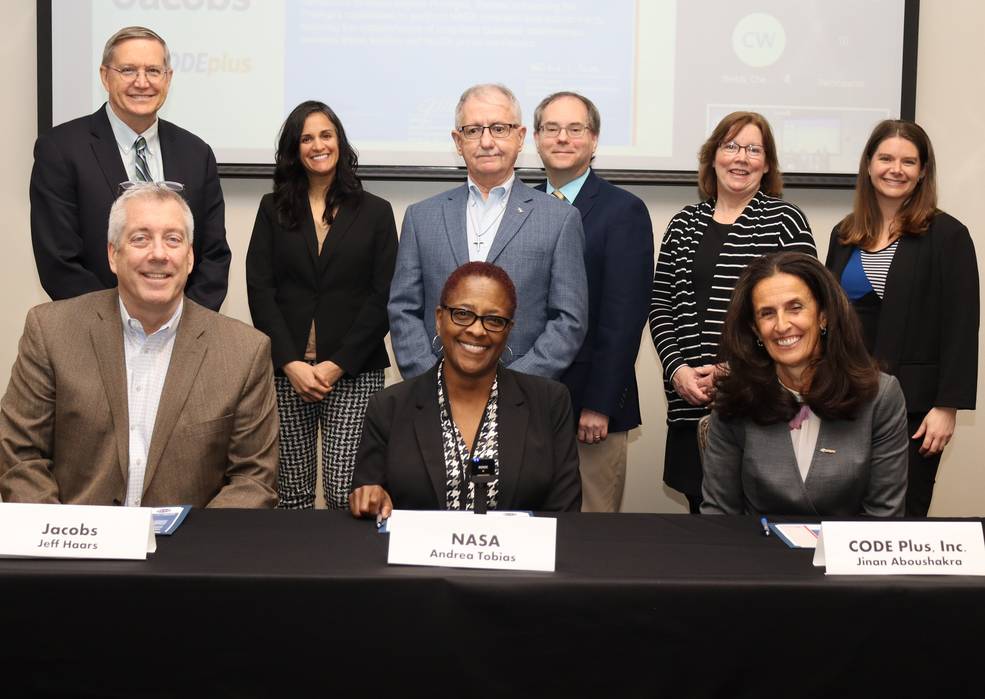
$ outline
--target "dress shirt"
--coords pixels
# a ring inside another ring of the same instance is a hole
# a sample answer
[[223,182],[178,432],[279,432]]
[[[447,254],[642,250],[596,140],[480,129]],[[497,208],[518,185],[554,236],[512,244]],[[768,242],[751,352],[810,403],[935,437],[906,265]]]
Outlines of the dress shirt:
[[514,173],[502,184],[491,188],[488,197],[484,199],[477,185],[469,177],[467,182],[469,191],[466,215],[467,236],[470,261],[485,261],[502,220],[515,178]]
[[125,505],[139,507],[144,489],[144,479],[148,452],[156,419],[160,398],[168,371],[176,334],[183,306],[182,300],[172,317],[160,328],[150,335],[146,334],[140,321],[131,317],[121,299],[119,303],[123,328],[127,383],[127,391],[129,418],[129,456],[127,490]]
[[[790,432],[791,440],[801,478],[806,482],[810,468],[812,464],[821,424],[821,418],[808,408],[806,417],[797,428],[791,427]],[[799,404],[804,407],[803,395],[780,382],[781,386],[794,396]]]
[[146,158],[151,177],[156,183],[164,180],[160,141],[158,134],[158,119],[154,121],[153,125],[141,134],[137,133],[126,124],[116,115],[108,102],[105,107],[120,153],[127,175],[131,181],[139,181],[136,175],[136,152],[134,145],[137,139],[142,136],[146,143]]
[[589,167],[582,175],[559,188],[554,186],[548,178],[546,184],[546,193],[550,195],[555,191],[559,190],[567,202],[573,204],[577,196],[588,177],[591,170]]

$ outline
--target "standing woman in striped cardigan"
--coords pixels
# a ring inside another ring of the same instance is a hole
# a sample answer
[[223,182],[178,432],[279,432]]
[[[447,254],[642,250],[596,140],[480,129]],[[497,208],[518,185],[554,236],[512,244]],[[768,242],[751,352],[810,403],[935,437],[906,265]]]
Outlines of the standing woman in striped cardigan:
[[719,340],[732,292],[740,273],[754,258],[783,249],[816,255],[816,247],[805,215],[795,206],[780,199],[782,183],[775,143],[769,124],[762,115],[752,112],[733,112],[722,119],[699,151],[699,190],[706,200],[686,207],[671,219],[663,238],[656,267],[649,317],[652,338],[663,367],[665,391],[668,403],[668,429],[664,463],[664,483],[686,496],[691,513],[697,513],[701,500],[702,473],[696,435],[698,420],[708,413],[718,366]]

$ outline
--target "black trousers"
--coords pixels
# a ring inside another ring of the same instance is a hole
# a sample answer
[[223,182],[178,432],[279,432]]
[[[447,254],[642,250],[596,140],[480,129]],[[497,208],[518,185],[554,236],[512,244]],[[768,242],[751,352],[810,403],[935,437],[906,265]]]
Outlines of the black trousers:
[[[926,457],[920,454],[919,450],[923,442],[923,438],[909,440],[908,453],[908,484],[905,508],[905,514],[909,517],[926,517],[931,503],[936,476],[940,462],[941,454]],[[908,437],[913,435],[919,427],[926,413],[908,413]]]

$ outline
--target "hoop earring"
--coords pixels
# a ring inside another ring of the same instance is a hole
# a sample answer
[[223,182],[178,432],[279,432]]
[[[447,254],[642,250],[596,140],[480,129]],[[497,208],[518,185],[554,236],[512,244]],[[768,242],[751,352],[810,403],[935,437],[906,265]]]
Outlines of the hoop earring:
[[823,338],[827,336],[827,327],[825,326],[820,328],[820,334]]
[[[435,334],[431,342],[431,347],[433,354],[438,355],[442,353],[444,348],[437,334]],[[435,341],[438,341],[438,346],[439,347],[435,348]]]
[[761,339],[762,338],[757,337],[756,342],[757,346],[761,348],[765,345],[763,343]]
[[499,359],[499,362],[503,364],[512,363],[515,357],[513,351],[507,343],[506,349],[510,354],[509,362],[504,362],[502,354]]

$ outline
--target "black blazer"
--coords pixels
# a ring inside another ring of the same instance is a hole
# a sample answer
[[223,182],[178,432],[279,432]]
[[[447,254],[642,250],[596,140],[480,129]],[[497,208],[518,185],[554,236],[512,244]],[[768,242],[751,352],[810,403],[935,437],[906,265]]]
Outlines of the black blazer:
[[[118,185],[128,179],[104,105],[96,113],[61,124],[37,139],[34,150],[35,161],[30,180],[31,230],[35,257],[42,286],[52,299],[72,298],[92,291],[115,287],[118,282],[108,266],[107,251],[108,218],[111,206],[118,194]],[[225,236],[223,199],[214,155],[210,147],[198,137],[171,123],[159,118],[158,127],[165,179],[183,183],[185,196],[194,217],[194,265],[185,289],[185,295],[204,306],[218,312],[226,294],[231,255]]]
[[317,238],[310,209],[307,205],[298,228],[287,230],[280,226],[272,192],[261,199],[246,259],[248,301],[254,325],[271,338],[273,365],[278,371],[289,362],[303,359],[313,318],[316,326],[317,361],[334,361],[349,375],[390,366],[383,340],[389,329],[386,309],[397,250],[396,226],[390,203],[365,191],[360,197],[341,206],[324,242],[320,256],[317,251]]
[[[575,421],[584,407],[608,415],[610,432],[626,431],[641,424],[635,364],[649,307],[649,295],[654,269],[654,245],[651,219],[644,203],[637,197],[590,172],[573,203],[580,212],[585,233],[585,263],[588,283],[589,307],[587,335],[573,363],[559,378],[571,391]],[[546,192],[546,183],[536,187]]]
[[[498,416],[500,464],[498,510],[579,511],[581,504],[581,486],[570,399],[564,386],[552,380],[500,367]],[[437,365],[425,373],[376,393],[370,398],[353,478],[353,487],[381,485],[389,494],[396,509],[445,509],[447,481],[437,396]]]
[[[926,234],[919,236],[905,235],[901,238],[888,274],[873,353],[886,372],[898,377],[904,393],[908,412],[921,413],[936,407],[975,409],[978,362],[979,284],[976,254],[968,229],[949,214],[940,212],[934,218]],[[838,243],[838,226],[831,233],[826,264],[839,281],[854,248]]]

